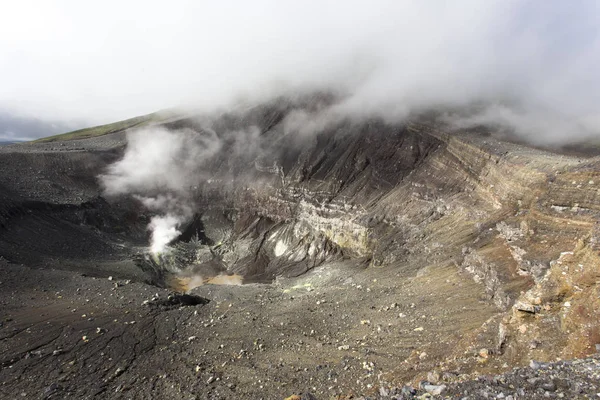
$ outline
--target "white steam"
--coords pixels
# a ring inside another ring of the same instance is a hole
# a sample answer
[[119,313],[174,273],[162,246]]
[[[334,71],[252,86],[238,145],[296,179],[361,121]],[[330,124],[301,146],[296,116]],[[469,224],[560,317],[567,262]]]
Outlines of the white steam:
[[190,177],[195,175],[198,171],[200,160],[207,158],[216,153],[220,148],[221,142],[214,132],[207,130],[201,135],[191,130],[175,131],[169,131],[163,128],[150,128],[138,130],[128,133],[127,138],[128,144],[126,152],[122,160],[110,166],[107,174],[102,177],[107,195],[134,194],[144,195],[154,191],[160,194],[170,194],[148,202],[147,206],[153,206],[158,208],[171,207],[175,198],[172,194],[183,195],[189,191]]
[[229,143],[230,161],[240,156],[251,157],[259,152],[259,143],[260,129],[253,125],[240,130],[222,132],[220,137],[208,125],[196,132],[188,129],[170,131],[161,127],[153,127],[127,132],[127,146],[123,158],[109,166],[105,174],[99,176],[106,196],[113,197],[126,195],[135,198],[148,210],[155,214],[148,225],[150,232],[150,251],[155,254],[168,252],[168,245],[181,235],[181,227],[194,216],[194,191],[200,183],[210,178],[206,171],[206,165],[222,148],[225,141]]
[[151,230],[151,244],[150,249],[153,254],[159,254],[164,252],[167,245],[177,238],[182,233],[176,228],[182,221],[178,216],[170,215],[166,215],[164,216],[156,216],[152,218],[148,228]]
[[166,252],[167,246],[179,236],[181,232],[178,228],[191,217],[193,213],[191,207],[189,206],[186,194],[180,191],[179,196],[168,194],[159,194],[152,197],[147,197],[140,195],[133,195],[133,197],[140,201],[147,209],[165,215],[157,215],[152,217],[148,227],[151,233],[150,249],[153,254],[158,254]]
[[123,159],[109,166],[107,173],[100,177],[106,196],[131,195],[138,200],[149,210],[157,214],[152,218],[148,228],[151,232],[151,251],[155,254],[166,252],[166,246],[181,234],[179,226],[191,218],[193,212],[191,206],[191,187],[202,177],[202,161],[208,159],[221,148],[221,142],[214,132],[208,129],[200,133],[185,130],[172,132],[162,128],[150,128],[130,132],[127,137],[128,145]]

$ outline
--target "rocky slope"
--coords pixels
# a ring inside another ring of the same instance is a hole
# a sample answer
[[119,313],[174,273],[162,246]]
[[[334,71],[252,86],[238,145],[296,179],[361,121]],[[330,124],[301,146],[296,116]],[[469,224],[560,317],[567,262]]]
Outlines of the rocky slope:
[[[219,150],[197,161],[198,173],[186,196],[195,214],[181,227],[183,240],[171,254],[158,258],[146,255],[147,228],[151,213],[132,197],[108,198],[101,193],[97,177],[122,156],[127,141],[123,131],[81,140],[0,147],[0,253],[6,261],[2,270],[2,395],[7,398],[19,393],[36,397],[209,398],[280,398],[308,391],[320,398],[357,395],[384,396],[386,388],[425,381],[448,384],[529,364],[532,359],[542,362],[588,356],[600,341],[599,264],[600,160],[555,154],[464,131],[457,131],[424,116],[393,126],[377,119],[359,122],[335,121],[307,130],[290,130],[290,120],[314,105],[281,101],[214,117],[179,117],[159,124],[170,130],[192,130],[203,140],[218,140]],[[185,290],[210,301],[192,305],[159,303],[170,290]],[[198,283],[225,281],[243,286],[196,285]]]

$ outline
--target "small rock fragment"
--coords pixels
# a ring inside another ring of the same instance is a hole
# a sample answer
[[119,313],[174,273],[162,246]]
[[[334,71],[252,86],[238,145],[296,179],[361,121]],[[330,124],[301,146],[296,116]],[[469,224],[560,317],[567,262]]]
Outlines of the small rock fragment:
[[538,361],[531,360],[529,365],[531,369],[536,370],[540,368],[542,366],[541,363],[537,362]]
[[440,381],[440,374],[436,371],[429,371],[427,375],[427,380],[430,382],[435,383]]
[[423,389],[432,395],[440,395],[446,387],[446,385],[437,385],[425,384],[427,385],[423,385]]
[[481,358],[487,359],[489,356],[489,350],[486,348],[481,348],[478,353]]
[[528,303],[526,303],[522,301],[516,301],[513,307],[517,310],[523,312],[532,313],[536,313],[540,311],[541,307]]

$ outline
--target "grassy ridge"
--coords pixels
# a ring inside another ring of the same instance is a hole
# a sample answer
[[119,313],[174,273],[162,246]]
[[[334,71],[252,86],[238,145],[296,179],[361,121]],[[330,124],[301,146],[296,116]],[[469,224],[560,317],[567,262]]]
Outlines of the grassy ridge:
[[164,120],[172,116],[167,112],[157,112],[148,115],[140,116],[125,120],[109,124],[92,127],[47,137],[35,140],[33,143],[39,143],[74,140],[100,136],[121,131],[135,127],[139,127]]

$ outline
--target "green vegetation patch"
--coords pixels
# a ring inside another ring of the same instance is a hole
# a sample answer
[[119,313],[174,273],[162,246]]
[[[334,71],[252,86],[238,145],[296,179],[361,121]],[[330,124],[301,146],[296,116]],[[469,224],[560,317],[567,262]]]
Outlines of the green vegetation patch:
[[157,112],[148,115],[140,116],[125,120],[109,124],[86,128],[70,132],[47,137],[35,140],[33,143],[39,143],[63,141],[67,141],[95,137],[123,131],[131,128],[144,126],[151,123],[163,121],[173,116],[171,112]]

